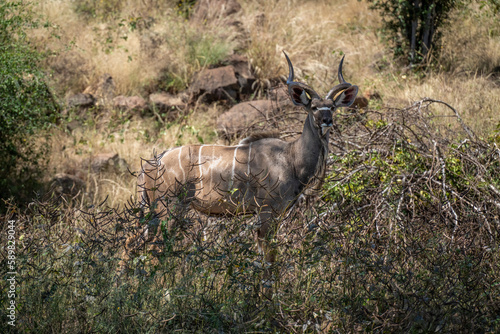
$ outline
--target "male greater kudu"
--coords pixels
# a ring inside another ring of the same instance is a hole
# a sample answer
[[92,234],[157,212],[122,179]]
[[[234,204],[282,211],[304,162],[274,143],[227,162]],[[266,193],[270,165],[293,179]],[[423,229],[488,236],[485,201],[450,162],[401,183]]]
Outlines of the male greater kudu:
[[340,82],[323,99],[311,88],[305,84],[294,81],[294,71],[291,61],[285,53],[289,68],[288,92],[294,104],[303,107],[308,113],[301,136],[294,141],[288,142],[275,138],[267,138],[251,137],[244,139],[236,146],[204,145],[191,145],[173,148],[144,164],[138,180],[139,198],[143,206],[148,206],[160,212],[167,209],[164,198],[175,197],[185,204],[196,210],[209,215],[257,213],[260,224],[257,231],[259,248],[263,251],[267,262],[274,262],[274,252],[269,252],[267,239],[271,224],[291,207],[306,188],[324,176],[328,151],[329,131],[333,124],[333,113],[337,108],[351,106],[358,92],[357,86],[347,83],[342,76],[342,60],[338,69],[338,78]]

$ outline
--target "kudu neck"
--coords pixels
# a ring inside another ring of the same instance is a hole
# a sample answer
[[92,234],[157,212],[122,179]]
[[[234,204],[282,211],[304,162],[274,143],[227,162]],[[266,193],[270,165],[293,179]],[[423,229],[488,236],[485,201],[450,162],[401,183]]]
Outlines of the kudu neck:
[[325,162],[326,156],[328,149],[328,132],[325,136],[321,136],[320,130],[314,126],[314,117],[310,111],[304,123],[303,131],[301,135],[293,144],[294,153],[295,157],[295,161],[293,161],[297,175],[302,181],[308,183],[315,175],[318,170],[319,166]]

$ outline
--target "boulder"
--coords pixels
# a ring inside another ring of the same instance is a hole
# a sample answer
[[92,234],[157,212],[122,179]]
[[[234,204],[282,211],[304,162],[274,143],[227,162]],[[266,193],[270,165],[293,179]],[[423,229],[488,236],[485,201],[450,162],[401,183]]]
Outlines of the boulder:
[[186,104],[182,97],[163,92],[158,93],[150,94],[149,98],[151,105],[155,107],[156,109],[164,112],[168,112],[173,110],[177,107],[185,107]]
[[279,86],[281,87],[274,88],[269,90],[268,93],[269,100],[270,100],[277,104],[281,107],[289,105],[289,106],[293,106],[293,103],[292,103],[287,90],[287,87],[283,86]]
[[239,92],[239,86],[234,67],[230,65],[212,69],[206,69],[199,72],[194,76],[194,79],[189,89],[194,98],[203,97],[203,101],[208,103],[219,100],[234,100],[238,98]]
[[88,159],[84,160],[83,165],[86,170],[90,169],[93,173],[109,172],[120,173],[124,173],[128,170],[128,166],[127,162],[123,159],[119,157],[118,153],[100,153],[93,156]]
[[354,101],[352,105],[348,108],[351,109],[364,109],[368,106],[369,102],[367,98],[363,96],[357,96]]
[[77,176],[63,173],[60,173],[55,175],[53,179],[51,180],[50,185],[51,192],[55,193],[57,196],[68,195],[74,197],[80,193],[85,190],[85,181]]
[[139,96],[127,96],[119,95],[121,96],[116,96],[113,100],[113,107],[119,109],[129,111],[133,110],[142,111],[147,109],[147,105],[146,100]]
[[236,105],[226,112],[220,115],[217,121],[217,130],[229,138],[249,129],[251,127],[267,121],[271,113],[275,111],[276,104],[269,100],[257,100],[255,101],[243,102]]
[[217,130],[228,138],[234,137],[236,135],[249,130],[251,128],[266,122],[272,117],[276,116],[276,113],[293,108],[294,106],[290,99],[287,91],[285,87],[279,86],[268,91],[268,99],[264,100],[258,100],[243,102],[236,105],[219,116],[217,122]]
[[114,97],[115,91],[115,86],[113,78],[108,74],[103,74],[97,83],[91,85],[85,89],[83,93],[92,94],[96,99],[98,105],[109,105]]
[[72,120],[66,124],[66,127],[69,132],[72,132],[81,131],[83,127],[83,125],[81,121],[74,119]]
[[370,89],[366,89],[363,94],[359,93],[358,94],[353,103],[349,108],[351,110],[355,110],[364,109],[368,107],[369,103],[369,101],[382,101],[382,98],[379,92]]
[[68,97],[67,99],[67,103],[69,107],[77,107],[88,108],[94,106],[96,102],[96,100],[93,95],[86,93],[80,93]]
[[256,79],[255,75],[254,75],[249,62],[246,57],[238,54],[232,54],[227,60],[229,65],[233,66],[234,71],[239,84],[241,93],[248,94],[252,92],[252,86]]

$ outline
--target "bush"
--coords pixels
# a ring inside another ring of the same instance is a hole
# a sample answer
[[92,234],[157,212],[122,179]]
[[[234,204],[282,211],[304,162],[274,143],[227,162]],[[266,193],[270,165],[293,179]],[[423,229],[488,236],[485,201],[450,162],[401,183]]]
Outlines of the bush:
[[[39,67],[41,54],[32,49],[26,37],[25,30],[39,26],[28,6],[21,1],[16,2],[0,2],[0,187],[2,191],[0,199],[4,199],[14,195],[21,202],[29,197],[36,184],[39,177],[41,159],[46,152],[46,147],[36,136],[38,132],[49,124],[54,118],[57,105],[44,80],[44,76]],[[4,207],[3,200],[0,204],[0,212]]]
[[[389,111],[383,113],[367,112],[359,122],[343,124],[342,134],[333,144],[343,149],[334,159],[334,167],[325,185],[325,201],[332,203],[334,214],[330,215],[340,227],[330,221],[327,229],[337,233],[325,233],[325,240],[334,235],[342,244],[334,255],[343,260],[338,272],[344,277],[342,284],[347,292],[345,296],[346,319],[354,325],[360,322],[369,324],[371,330],[405,332],[498,332],[500,310],[494,301],[500,292],[493,280],[498,275],[500,228],[498,220],[500,197],[498,150],[494,143],[481,140],[464,124],[456,111],[440,101],[425,99],[405,109]],[[448,111],[436,112],[444,105]]]
[[462,2],[459,0],[369,0],[372,4],[370,8],[381,12],[386,29],[392,44],[393,51],[396,56],[402,56],[406,57],[411,65],[422,64],[428,61],[432,53],[438,50],[436,46],[440,37],[440,33],[439,29],[447,20],[452,9],[458,6]]

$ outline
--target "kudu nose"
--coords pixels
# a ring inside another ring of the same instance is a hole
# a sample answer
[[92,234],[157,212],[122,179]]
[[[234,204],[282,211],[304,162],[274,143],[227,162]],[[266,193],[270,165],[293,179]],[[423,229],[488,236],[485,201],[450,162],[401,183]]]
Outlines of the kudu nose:
[[333,124],[332,118],[330,117],[323,117],[322,122],[322,124],[331,125]]

